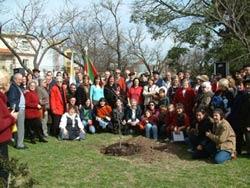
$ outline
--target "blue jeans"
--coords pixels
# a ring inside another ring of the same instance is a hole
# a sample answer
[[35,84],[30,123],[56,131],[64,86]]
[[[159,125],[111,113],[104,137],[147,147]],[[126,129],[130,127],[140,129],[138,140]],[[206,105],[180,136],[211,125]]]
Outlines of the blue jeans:
[[82,123],[85,129],[89,131],[90,133],[94,134],[96,131],[94,126],[93,125],[89,125],[87,121],[86,120],[82,120]]
[[146,133],[146,137],[149,138],[150,138],[152,134],[153,138],[153,139],[157,139],[158,137],[158,129],[156,125],[153,125],[149,123],[147,123],[145,129]]
[[205,146],[205,149],[213,158],[214,163],[219,164],[221,164],[225,162],[226,161],[231,159],[231,153],[229,151],[223,150],[217,150],[215,144],[216,143],[211,142]]
[[226,161],[231,159],[231,153],[227,151],[223,150],[219,150],[219,152],[218,150],[214,157],[214,162],[217,164],[221,164],[225,162]]
[[105,129],[107,126],[108,124],[109,123],[101,119],[96,121],[100,122],[99,123],[99,126],[103,129]]

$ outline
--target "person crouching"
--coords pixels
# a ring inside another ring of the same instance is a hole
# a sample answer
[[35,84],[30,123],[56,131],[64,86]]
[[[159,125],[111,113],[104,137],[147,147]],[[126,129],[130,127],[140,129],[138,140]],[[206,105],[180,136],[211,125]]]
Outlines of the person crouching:
[[85,133],[83,125],[79,116],[77,112],[78,112],[77,107],[75,106],[71,106],[71,104],[68,108],[68,112],[64,113],[61,119],[59,126],[60,130],[60,134],[59,138],[63,140],[79,140],[85,139]]

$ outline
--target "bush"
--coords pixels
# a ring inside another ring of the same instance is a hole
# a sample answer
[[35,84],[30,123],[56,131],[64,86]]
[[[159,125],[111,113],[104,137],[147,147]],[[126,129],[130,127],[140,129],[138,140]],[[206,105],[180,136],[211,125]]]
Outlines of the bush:
[[[12,188],[21,187],[33,187],[34,184],[37,184],[36,180],[33,179],[30,172],[27,164],[25,163],[19,163],[17,159],[12,158],[9,160],[0,159],[0,166],[3,167],[3,170],[9,172],[9,178],[8,183],[7,183],[9,187],[14,187]],[[6,183],[4,179],[2,178],[1,177],[0,186],[1,188],[1,185],[5,185]]]

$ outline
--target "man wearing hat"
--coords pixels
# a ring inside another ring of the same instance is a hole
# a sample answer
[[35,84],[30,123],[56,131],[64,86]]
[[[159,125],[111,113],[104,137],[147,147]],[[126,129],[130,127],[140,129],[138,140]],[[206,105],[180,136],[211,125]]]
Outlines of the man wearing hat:
[[199,86],[201,86],[203,82],[205,82],[209,81],[209,77],[206,75],[199,75],[196,77],[197,83],[195,87],[195,90],[198,95],[202,93],[202,88]]
[[153,75],[155,84],[159,87],[165,86],[164,85],[165,83],[163,79],[160,78],[160,73],[157,71],[153,71]]

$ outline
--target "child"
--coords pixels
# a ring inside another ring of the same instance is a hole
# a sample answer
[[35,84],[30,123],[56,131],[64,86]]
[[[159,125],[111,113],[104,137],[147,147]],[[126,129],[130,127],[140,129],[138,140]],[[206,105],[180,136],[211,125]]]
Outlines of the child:
[[152,114],[150,110],[146,110],[141,122],[140,121],[139,127],[141,131],[145,130],[145,134],[147,138],[150,138],[152,134],[153,139],[158,139],[158,131],[157,122],[157,118],[153,115]]
[[111,128],[112,125],[111,122],[112,109],[107,103],[106,105],[106,101],[105,98],[101,98],[99,101],[99,104],[96,106],[94,116],[95,114],[95,119],[97,124],[100,128],[105,129],[108,127],[109,128]]
[[61,139],[70,140],[79,140],[79,141],[85,138],[85,133],[83,125],[78,114],[77,115],[77,110],[76,106],[72,106],[70,105],[68,109],[68,112],[64,113],[61,119],[59,127],[60,129],[60,137]]
[[93,126],[92,115],[91,103],[90,99],[88,99],[84,102],[86,103],[81,107],[79,111],[81,120],[82,120],[82,123],[85,129],[87,129],[90,133],[94,134],[96,130],[95,129],[94,124]]
[[185,135],[186,130],[189,126],[189,118],[185,112],[184,111],[184,105],[180,103],[179,102],[176,106],[176,116],[174,117],[173,126],[172,124],[171,132],[176,132],[174,133],[179,134],[182,130]]
[[162,104],[159,108],[158,123],[159,132],[159,136],[162,137],[165,135],[166,123],[165,121],[167,113],[167,106],[163,105]]
[[167,111],[165,119],[166,131],[167,137],[167,141],[169,141],[171,137],[171,131],[174,130],[174,119],[176,115],[175,108],[173,104],[169,104],[167,107]]
[[159,93],[158,103],[158,107],[163,106],[168,106],[169,102],[169,98],[166,96],[166,92],[164,88],[160,88]]

